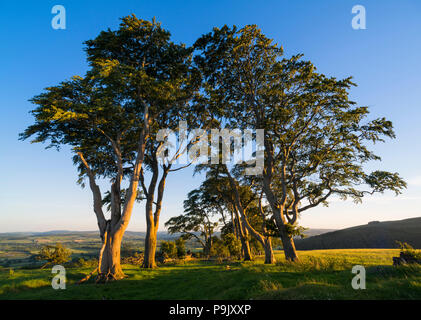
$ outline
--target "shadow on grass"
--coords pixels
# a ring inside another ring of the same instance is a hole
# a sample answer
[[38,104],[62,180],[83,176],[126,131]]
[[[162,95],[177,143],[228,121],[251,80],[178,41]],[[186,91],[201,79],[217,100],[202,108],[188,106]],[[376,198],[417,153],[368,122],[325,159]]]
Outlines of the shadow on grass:
[[310,262],[297,264],[282,262],[275,265],[265,265],[259,262],[231,262],[218,264],[214,262],[200,261],[192,263],[165,265],[153,270],[142,269],[138,266],[124,266],[124,270],[128,278],[104,284],[96,284],[93,276],[87,283],[76,285],[78,281],[91,271],[87,269],[67,269],[67,288],[63,290],[53,290],[50,285],[53,276],[49,270],[33,271],[30,275],[20,271],[12,283],[6,284],[4,277],[0,278],[1,291],[0,299],[132,299],[151,300],[168,299],[172,300],[187,299],[335,299],[421,299],[421,267],[406,267],[378,266],[367,267],[367,290],[352,290],[351,281],[355,275],[351,273],[352,266],[341,262],[335,264],[329,261],[310,260]]

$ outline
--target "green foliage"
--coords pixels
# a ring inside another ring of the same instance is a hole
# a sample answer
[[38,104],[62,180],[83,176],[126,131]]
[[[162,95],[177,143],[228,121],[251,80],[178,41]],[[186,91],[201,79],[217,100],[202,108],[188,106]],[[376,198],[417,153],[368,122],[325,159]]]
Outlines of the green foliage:
[[70,260],[71,252],[70,250],[64,247],[61,243],[57,243],[55,246],[49,245],[44,245],[41,249],[37,257],[37,259],[43,261],[47,261],[47,263],[41,268],[43,268],[49,265],[60,265],[65,263],[69,261]]
[[187,241],[181,237],[180,236],[175,242],[177,250],[177,257],[180,258],[184,258],[186,255],[186,247],[185,242]]
[[384,118],[369,120],[369,107],[359,106],[349,98],[350,89],[355,86],[351,77],[339,79],[318,73],[314,65],[300,54],[288,58],[283,56],[283,48],[274,41],[266,37],[256,25],[247,25],[242,28],[224,26],[200,37],[194,45],[200,53],[195,59],[203,74],[205,84],[204,101],[213,108],[214,115],[229,129],[264,129],[264,169],[258,182],[263,185],[267,200],[273,208],[280,207],[273,213],[278,221],[287,221],[292,224],[298,219],[300,213],[320,205],[328,205],[331,196],[336,195],[344,200],[350,198],[359,203],[364,196],[389,190],[399,195],[407,185],[398,174],[383,171],[365,172],[366,162],[381,160],[369,147],[376,143],[395,136],[392,123]]
[[124,264],[136,265],[140,265],[143,263],[144,259],[144,254],[139,252],[134,252],[132,255],[128,256],[122,258],[121,263]]
[[225,244],[223,240],[217,237],[216,237],[214,238],[213,239],[213,243],[211,249],[210,254],[212,257],[216,257],[219,261],[222,261],[224,259],[229,257],[230,255],[230,253],[229,249]]
[[184,202],[184,213],[185,214],[170,218],[165,224],[170,234],[181,233],[183,238],[187,240],[193,238],[199,242],[205,251],[209,250],[209,245],[215,230],[219,224],[218,221],[212,220],[212,217],[215,213],[215,203],[210,201],[206,192],[203,188],[199,188],[188,193],[188,198]]
[[251,251],[253,255],[260,255],[264,253],[264,249],[262,245],[257,239],[253,237],[249,237],[249,243]]
[[177,252],[178,254],[177,247],[175,241],[162,241],[160,250],[164,257],[167,258],[177,258]]
[[401,241],[396,241],[397,244],[403,254],[407,256],[411,257],[417,260],[421,260],[421,250],[414,249],[411,245],[405,242],[402,243]]
[[94,268],[98,266],[98,259],[89,259],[87,260],[83,258],[79,258],[73,263],[72,261],[72,266],[82,268]]
[[228,248],[229,253],[231,257],[234,257],[238,259],[241,257],[241,243],[239,239],[237,239],[233,233],[227,233],[222,236],[222,237],[224,245]]
[[288,223],[284,225],[286,229],[288,234],[292,237],[298,237],[302,238],[302,239],[306,237],[304,232],[309,228],[307,228],[303,227],[296,224],[292,224]]
[[122,257],[128,257],[133,256],[136,252],[137,254],[138,249],[137,245],[133,243],[131,243],[123,242],[122,244],[120,253]]

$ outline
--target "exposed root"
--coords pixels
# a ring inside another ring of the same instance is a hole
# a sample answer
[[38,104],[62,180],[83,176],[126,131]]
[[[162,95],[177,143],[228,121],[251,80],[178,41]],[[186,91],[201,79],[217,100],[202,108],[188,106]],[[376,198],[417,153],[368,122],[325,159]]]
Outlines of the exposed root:
[[77,284],[80,284],[89,280],[89,279],[94,273],[98,271],[98,267],[96,268],[86,276],[84,278],[77,282]]
[[106,273],[98,274],[98,275],[95,282],[98,283],[106,283],[110,281],[119,280],[129,277],[127,276],[123,273],[113,274],[115,273],[107,272],[109,273],[104,274]]

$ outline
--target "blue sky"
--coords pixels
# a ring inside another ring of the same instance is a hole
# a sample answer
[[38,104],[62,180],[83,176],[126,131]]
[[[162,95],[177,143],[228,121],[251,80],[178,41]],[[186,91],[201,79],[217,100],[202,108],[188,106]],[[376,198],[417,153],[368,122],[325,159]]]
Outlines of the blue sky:
[[[155,16],[172,34],[174,41],[192,44],[195,39],[215,26],[257,24],[265,34],[284,46],[286,56],[301,53],[315,64],[319,72],[340,78],[352,75],[359,87],[352,89],[351,96],[360,105],[369,105],[372,117],[385,116],[394,122],[397,139],[374,147],[383,160],[368,167],[399,172],[408,182],[408,189],[399,197],[388,194],[366,198],[364,204],[356,205],[351,202],[332,201],[328,209],[323,207],[307,211],[301,218],[301,224],[306,227],[321,228],[341,228],[366,223],[372,220],[393,220],[421,216],[421,124],[421,1],[344,1],[161,1],[63,1],[52,1],[2,1],[0,5],[1,64],[0,81],[0,169],[0,232],[21,231],[40,231],[57,229],[80,230],[97,230],[90,190],[80,188],[76,183],[77,175],[68,150],[60,151],[44,150],[42,145],[18,141],[18,134],[33,121],[28,112],[34,107],[27,101],[48,86],[56,84],[74,75],[83,75],[87,68],[83,48],[83,41],[94,38],[101,30],[118,27],[120,17],[135,13],[139,18],[150,19]],[[200,184],[201,177],[192,177],[192,169],[188,169],[171,174],[168,180],[160,226],[171,216],[182,213],[182,203],[189,191]],[[366,7],[366,30],[355,30],[351,27],[352,7],[358,3]],[[59,4],[66,8],[66,30],[55,30],[51,27],[52,7]],[[143,205],[137,205],[128,230],[145,230]]]

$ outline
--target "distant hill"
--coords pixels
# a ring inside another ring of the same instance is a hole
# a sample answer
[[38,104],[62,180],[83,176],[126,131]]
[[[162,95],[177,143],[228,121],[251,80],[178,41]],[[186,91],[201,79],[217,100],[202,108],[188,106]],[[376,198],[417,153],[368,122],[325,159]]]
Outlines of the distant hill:
[[396,241],[407,242],[415,248],[421,248],[421,217],[418,218],[414,218],[402,220],[381,222],[375,221],[368,223],[368,224],[330,232],[303,239],[297,239],[295,242],[297,250],[334,249],[369,248],[397,248]]
[[310,228],[309,229],[304,231],[304,234],[308,237],[316,236],[319,235],[334,231],[336,231],[336,229],[324,229],[318,228],[320,229],[313,228],[315,229]]
[[[51,237],[49,236],[63,237],[63,239],[70,237],[77,237],[94,238],[99,237],[99,231],[80,231],[58,230],[51,230],[53,231],[39,232],[14,232],[0,233],[0,239],[25,239],[29,237]],[[144,239],[147,232],[126,231],[124,237],[126,239]],[[157,236],[158,240],[164,240],[173,239],[179,237],[179,234],[171,235],[164,231],[158,231]]]

